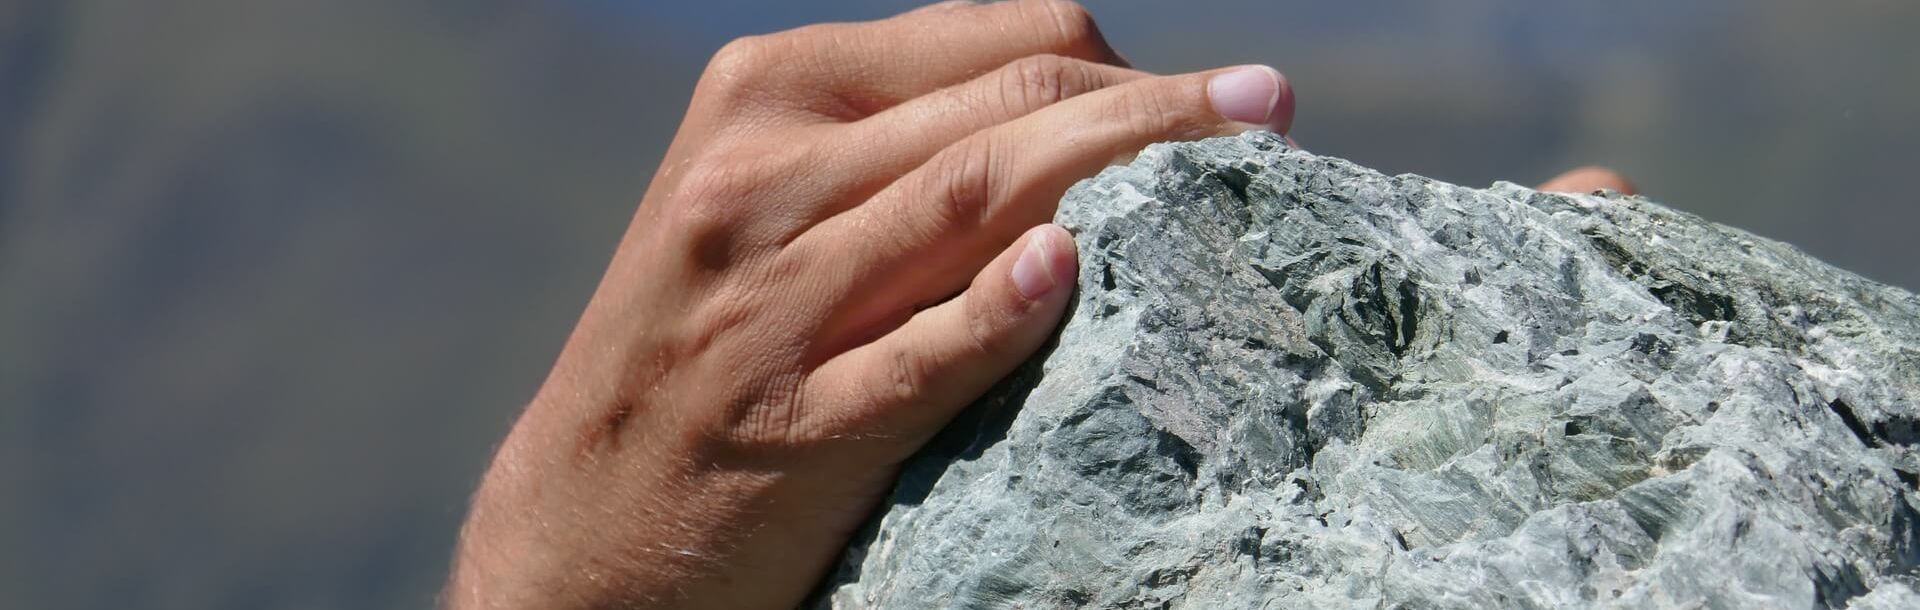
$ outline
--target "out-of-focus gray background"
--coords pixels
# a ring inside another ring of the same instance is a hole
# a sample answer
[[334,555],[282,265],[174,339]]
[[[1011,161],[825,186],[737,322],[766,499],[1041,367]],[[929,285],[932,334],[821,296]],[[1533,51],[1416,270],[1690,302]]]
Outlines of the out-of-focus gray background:
[[[543,376],[641,194],[705,58],[729,38],[818,21],[875,18],[904,8],[892,2],[368,0],[0,0],[0,608],[423,608],[441,580],[464,503],[496,440]],[[1576,163],[1610,163],[1671,204],[1800,245],[1826,259],[1890,283],[1920,287],[1914,182],[1920,167],[1920,2],[1749,0],[1576,3],[1519,1],[1164,2],[1094,2],[1111,41],[1144,68],[1168,72],[1244,62],[1269,62],[1291,75],[1300,95],[1297,135],[1310,149],[1477,186],[1502,178],[1533,183]]]

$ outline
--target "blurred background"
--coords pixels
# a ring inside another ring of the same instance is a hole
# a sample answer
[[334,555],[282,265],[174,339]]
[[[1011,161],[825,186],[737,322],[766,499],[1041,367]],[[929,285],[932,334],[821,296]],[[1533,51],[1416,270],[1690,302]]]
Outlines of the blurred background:
[[[544,375],[642,193],[706,57],[730,38],[822,21],[877,18],[909,7],[901,2],[366,0],[0,0],[0,608],[427,608],[440,583],[465,503],[495,443]],[[1307,147],[1395,172],[1416,172],[1474,186],[1502,179],[1531,184],[1578,163],[1612,164],[1671,205],[1798,245],[1834,263],[1889,283],[1918,288],[1915,179],[1920,154],[1920,3],[1905,1],[1388,2],[1095,2],[1090,4],[1114,44],[1145,69],[1178,71],[1245,62],[1270,62],[1290,75],[1300,96],[1296,135]]]

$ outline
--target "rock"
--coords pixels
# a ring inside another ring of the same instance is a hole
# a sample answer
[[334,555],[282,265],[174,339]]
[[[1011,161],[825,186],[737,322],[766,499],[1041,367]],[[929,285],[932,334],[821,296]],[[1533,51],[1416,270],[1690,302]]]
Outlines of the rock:
[[1058,219],[1078,236],[1082,259],[1078,303],[1056,344],[980,401],[907,465],[897,489],[822,588],[816,606],[836,608],[1456,608],[1581,606],[1755,608],[1916,607],[1920,594],[1920,297],[1825,265],[1793,248],[1629,196],[1544,194],[1506,183],[1478,191],[1415,176],[1388,177],[1344,161],[1290,149],[1270,133],[1160,146],[1071,190]]

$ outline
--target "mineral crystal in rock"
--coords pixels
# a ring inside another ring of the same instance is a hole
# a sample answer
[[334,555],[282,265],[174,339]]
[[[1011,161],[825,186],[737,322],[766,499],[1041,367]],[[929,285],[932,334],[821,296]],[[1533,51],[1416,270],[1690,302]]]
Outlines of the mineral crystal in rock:
[[1159,146],[1072,189],[1058,219],[1077,235],[1082,257],[1078,303],[1056,344],[974,406],[907,466],[898,488],[820,591],[820,608],[1490,608],[1495,607],[1920,608],[1920,298],[1828,266],[1790,247],[1628,196],[1544,194],[1506,183],[1478,191],[1415,176],[1388,177],[1345,161],[1292,150],[1268,133]]

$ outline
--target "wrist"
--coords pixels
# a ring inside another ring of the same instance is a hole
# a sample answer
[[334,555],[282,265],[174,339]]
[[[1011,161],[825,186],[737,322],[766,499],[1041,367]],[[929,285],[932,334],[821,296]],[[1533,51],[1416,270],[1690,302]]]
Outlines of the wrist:
[[653,457],[620,469],[622,494],[608,496],[600,485],[610,474],[599,471],[614,461],[515,452],[515,446],[540,446],[516,441],[528,431],[516,430],[495,460],[476,495],[461,537],[442,604],[448,610],[479,610],[728,607],[686,604],[691,600],[725,599],[726,591],[702,593],[711,577],[762,528],[746,525],[766,516],[764,501],[778,476],[734,471],[688,470],[696,463],[685,451],[644,452]]
[[568,572],[553,550],[554,544],[538,535],[539,529],[523,522],[534,510],[515,509],[513,503],[503,499],[497,466],[488,475],[474,501],[468,518],[461,532],[449,581],[442,595],[442,605],[447,610],[515,610],[535,608],[553,608],[564,610],[594,608],[582,595],[586,591],[573,587],[565,578]]

